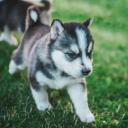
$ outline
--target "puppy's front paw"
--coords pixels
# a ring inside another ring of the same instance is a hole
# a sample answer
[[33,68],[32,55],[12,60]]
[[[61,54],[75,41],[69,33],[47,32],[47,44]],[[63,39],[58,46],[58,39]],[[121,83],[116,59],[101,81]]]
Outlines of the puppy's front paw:
[[49,103],[45,104],[41,103],[37,105],[37,109],[40,111],[45,111],[47,108],[48,110],[52,109],[52,105]]
[[79,115],[81,121],[83,122],[90,123],[95,121],[95,119],[94,115],[90,112],[85,113],[87,114],[83,113]]

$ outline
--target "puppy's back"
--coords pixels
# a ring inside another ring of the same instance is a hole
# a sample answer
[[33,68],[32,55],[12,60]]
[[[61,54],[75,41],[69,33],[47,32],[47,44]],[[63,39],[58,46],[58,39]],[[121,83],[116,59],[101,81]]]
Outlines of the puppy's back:
[[[31,51],[34,46],[35,45],[36,45],[37,40],[38,40],[48,33],[50,32],[50,27],[47,25],[41,23],[41,18],[39,14],[40,14],[40,10],[36,7],[35,6],[31,6],[28,10],[27,12],[26,25],[26,29],[21,43],[17,49],[13,52],[12,59],[9,66],[9,70],[10,74],[14,74],[15,73],[17,69],[24,69],[21,67],[25,67],[27,66],[27,62],[29,57],[29,55]],[[14,68],[11,67],[16,67]]]

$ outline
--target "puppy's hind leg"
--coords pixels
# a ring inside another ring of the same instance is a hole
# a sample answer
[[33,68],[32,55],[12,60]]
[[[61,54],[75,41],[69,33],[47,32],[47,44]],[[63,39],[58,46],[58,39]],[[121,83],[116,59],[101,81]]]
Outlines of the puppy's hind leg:
[[17,70],[24,70],[26,66],[23,59],[23,51],[22,47],[18,46],[20,47],[18,48],[14,51],[12,56],[11,59],[9,66],[9,72],[12,76]]

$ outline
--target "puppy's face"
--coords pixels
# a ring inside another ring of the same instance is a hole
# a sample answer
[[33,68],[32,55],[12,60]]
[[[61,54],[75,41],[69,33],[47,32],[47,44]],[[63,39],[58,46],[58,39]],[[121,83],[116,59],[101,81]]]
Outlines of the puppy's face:
[[77,77],[82,77],[85,75],[89,75],[92,71],[92,52],[94,43],[91,35],[88,29],[89,25],[91,24],[91,20],[90,19],[85,22],[86,23],[80,24],[77,23],[63,24],[59,21],[54,21],[51,28],[51,38],[53,41],[53,46],[51,50],[51,55],[53,60],[55,64],[60,70],[65,72],[69,75],[76,78]]

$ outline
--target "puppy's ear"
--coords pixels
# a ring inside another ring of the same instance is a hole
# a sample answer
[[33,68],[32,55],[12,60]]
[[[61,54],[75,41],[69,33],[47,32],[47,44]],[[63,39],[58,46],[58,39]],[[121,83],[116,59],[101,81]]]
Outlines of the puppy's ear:
[[63,23],[59,20],[53,20],[51,27],[51,32],[50,30],[51,38],[51,39],[55,40],[64,30]]
[[93,19],[91,18],[87,19],[83,24],[86,28],[88,28],[92,25],[93,21]]
[[38,10],[38,8],[34,6],[30,6],[27,11],[26,24],[26,29],[28,29],[28,28],[36,23],[40,22],[39,8]]

